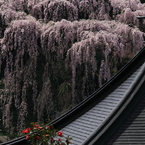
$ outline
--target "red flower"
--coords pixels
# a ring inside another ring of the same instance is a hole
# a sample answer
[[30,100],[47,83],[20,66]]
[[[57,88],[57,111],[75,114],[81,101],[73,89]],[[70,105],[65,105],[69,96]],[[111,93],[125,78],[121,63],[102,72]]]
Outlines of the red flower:
[[54,143],[56,141],[52,138],[50,139],[51,143]]
[[46,125],[46,129],[50,129],[51,127]]
[[47,134],[44,136],[49,137],[49,135]]
[[22,133],[25,134],[26,132],[26,130],[23,130]]
[[40,136],[36,136],[35,138],[36,140],[40,140]]
[[28,136],[27,134],[25,138],[26,140],[30,138],[29,134]]
[[36,129],[40,128],[40,125],[34,124],[33,125],[34,129]]
[[30,132],[32,130],[29,128],[27,128],[21,132],[24,134],[26,134]]
[[57,134],[59,136],[63,136],[63,133],[60,131],[58,131]]
[[37,127],[41,125],[35,124],[33,124],[33,127]]
[[68,140],[66,140],[66,143],[68,144],[72,143]]
[[29,128],[25,129],[29,132],[31,131],[31,128]]
[[43,129],[40,125],[38,128],[39,129]]
[[58,141],[61,141],[60,137],[59,139],[58,137]]

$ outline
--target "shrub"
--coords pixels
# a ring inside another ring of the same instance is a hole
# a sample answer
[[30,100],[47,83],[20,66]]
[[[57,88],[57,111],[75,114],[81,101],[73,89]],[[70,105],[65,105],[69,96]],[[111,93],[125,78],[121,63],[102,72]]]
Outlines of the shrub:
[[22,130],[22,134],[25,134],[25,139],[29,141],[32,145],[66,145],[70,144],[71,137],[70,139],[69,135],[68,137],[65,137],[61,131],[57,131],[53,126],[44,125],[40,125],[36,123],[32,123],[32,127],[31,128],[27,128],[24,130]]

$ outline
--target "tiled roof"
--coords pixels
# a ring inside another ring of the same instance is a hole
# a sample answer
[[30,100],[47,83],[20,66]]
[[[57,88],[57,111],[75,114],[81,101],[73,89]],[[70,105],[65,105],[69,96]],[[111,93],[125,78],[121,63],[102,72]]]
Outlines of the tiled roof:
[[145,64],[144,64],[138,69],[126,80],[112,92],[102,100],[96,104],[93,108],[89,110],[69,124],[60,130],[66,134],[72,137],[73,138],[72,143],[74,145],[80,145],[85,144],[86,140],[95,132],[102,126],[117,109],[121,104],[130,92],[137,81],[137,78],[138,80],[144,71],[145,73]]
[[121,144],[126,145],[137,145],[137,144],[141,145],[145,145],[145,94],[144,94],[139,101],[135,107],[127,118],[117,130],[112,136],[106,143],[106,145],[117,145]]
[[[78,108],[79,109],[74,110],[65,116],[68,119],[63,119],[63,116],[62,118],[63,122],[69,120],[68,116],[73,119],[67,124],[68,123],[61,123],[61,118],[58,122],[58,125],[61,126],[61,124],[66,124],[60,128],[64,133],[65,134],[69,135],[73,138],[72,143],[74,145],[92,145],[97,143],[100,139],[104,140],[101,137],[104,133],[108,131],[109,127],[114,124],[117,119],[121,114],[127,107],[135,96],[136,94],[143,84],[145,79],[145,62],[144,64],[145,58],[145,50],[141,50],[143,51],[142,55],[138,56],[138,58],[134,58],[134,60],[131,60],[117,75],[107,84],[102,88],[95,93],[86,101],[82,102]],[[99,145],[104,144],[104,142],[99,142]],[[106,137],[106,141],[109,136],[107,134]],[[137,62],[141,62],[138,65]],[[75,114],[72,113],[75,112]],[[78,116],[76,115],[79,114]]]

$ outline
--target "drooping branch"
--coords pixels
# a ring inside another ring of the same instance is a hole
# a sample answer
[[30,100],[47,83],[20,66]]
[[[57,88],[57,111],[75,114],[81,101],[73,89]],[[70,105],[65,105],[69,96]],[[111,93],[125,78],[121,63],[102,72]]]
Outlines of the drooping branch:
[[18,130],[23,128],[26,124],[26,120],[43,122],[47,118],[59,116],[74,105],[78,103],[88,96],[105,82],[113,75],[130,59],[139,51],[143,44],[143,37],[144,33],[139,30],[138,20],[136,18],[137,15],[145,15],[144,9],[145,5],[140,3],[139,0],[70,0],[4,0],[6,1],[0,4],[0,34],[1,40],[0,53],[1,77],[4,83],[2,87],[4,94],[2,98],[3,120],[4,125],[9,128],[11,133],[16,129]]
[[52,54],[56,53],[57,57],[64,59],[66,55],[67,51],[72,45],[76,40],[77,38],[77,30],[73,23],[69,22],[71,21],[62,20],[62,21],[55,23],[51,23],[53,22],[48,23],[48,25],[44,26],[42,31],[43,31],[41,38],[42,42],[42,48],[45,53],[46,53],[50,52],[48,53]]
[[[2,40],[2,54],[6,61],[5,70],[5,90],[7,90],[7,97],[8,101],[6,101],[3,105],[8,107],[4,107],[4,112],[10,111],[13,103],[13,109],[15,108],[18,112],[17,116],[21,115],[18,118],[17,127],[20,128],[24,127],[24,123],[27,115],[27,103],[28,105],[27,98],[27,90],[31,85],[32,89],[32,99],[34,103],[34,110],[36,110],[36,103],[37,91],[36,74],[37,60],[38,50],[39,48],[37,42],[40,36],[40,29],[38,25],[37,26],[35,21],[23,20],[18,20],[12,22],[5,32],[4,37]],[[31,59],[31,62],[27,68],[27,61]],[[9,122],[5,122],[6,120],[13,121],[9,119],[4,119],[5,124],[11,123]],[[9,118],[9,116],[4,113],[3,116]]]
[[74,5],[67,1],[63,0],[46,0],[44,1],[40,3],[39,3],[33,7],[33,13],[32,13],[35,18],[40,19],[44,19],[45,24],[46,23],[52,20],[53,21],[60,21],[61,19],[65,19],[71,21],[77,20],[78,18],[78,11],[76,7]]

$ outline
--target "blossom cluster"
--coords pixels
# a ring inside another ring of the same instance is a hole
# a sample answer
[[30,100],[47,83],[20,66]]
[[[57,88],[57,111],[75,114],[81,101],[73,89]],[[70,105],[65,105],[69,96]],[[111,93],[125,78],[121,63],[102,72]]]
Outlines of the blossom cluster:
[[21,133],[25,135],[25,139],[29,141],[32,145],[37,145],[35,144],[42,145],[68,145],[72,142],[70,142],[71,138],[69,136],[67,137],[64,136],[62,132],[63,131],[58,131],[52,126],[44,125],[46,126],[41,126],[37,124],[32,124],[32,127],[31,128],[27,128],[21,131]]
[[143,46],[145,27],[145,21],[141,22],[135,16],[145,16],[145,4],[141,4],[139,0],[1,0],[0,3],[0,80],[3,80],[3,84],[1,88],[3,95],[1,98],[2,121],[5,128],[9,128],[7,134],[13,134],[15,130],[18,131],[22,130],[26,124],[34,120],[39,122],[44,121],[45,117],[50,116],[53,120],[57,116],[61,115],[68,110],[83,100],[106,82],[125,64],[137,53],[138,53]]

